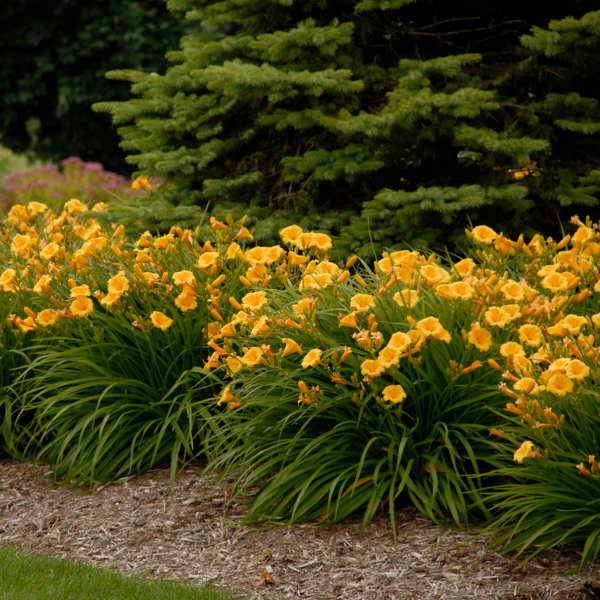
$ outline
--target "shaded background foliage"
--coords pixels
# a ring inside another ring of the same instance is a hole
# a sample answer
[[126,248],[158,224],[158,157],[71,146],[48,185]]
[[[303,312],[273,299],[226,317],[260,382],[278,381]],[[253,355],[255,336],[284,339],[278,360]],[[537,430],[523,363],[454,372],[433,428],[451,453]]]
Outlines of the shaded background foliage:
[[196,0],[170,0],[170,9],[187,11],[187,19],[201,24],[201,29],[181,39],[181,49],[167,54],[173,65],[160,77],[126,69],[109,73],[109,77],[131,81],[134,98],[124,102],[103,102],[94,108],[111,113],[130,161],[141,171],[170,180],[169,201],[211,207],[211,211],[249,212],[259,240],[271,243],[282,219],[303,219],[340,237],[339,252],[358,251],[364,255],[401,242],[439,246],[457,240],[469,216],[475,221],[492,223],[510,234],[551,229],[560,218],[580,207],[596,206],[600,193],[600,159],[594,139],[600,124],[599,97],[592,84],[598,71],[598,13],[589,13],[597,4],[579,0],[566,7],[547,3],[378,0],[347,2],[215,2]]
[[3,3],[0,18],[0,140],[15,151],[33,150],[38,156],[56,161],[76,154],[86,160],[100,161],[109,169],[125,172],[129,170],[118,144],[119,139],[107,116],[91,112],[91,103],[107,98],[124,99],[129,95],[127,85],[105,79],[105,71],[117,68],[134,68],[144,71],[161,71],[166,68],[165,51],[176,46],[185,26],[179,16],[168,12],[163,0],[118,0],[78,2],[73,0],[46,1],[42,0],[17,0]]
[[69,0],[52,3],[18,1],[5,7],[0,32],[0,136],[14,150],[30,149],[56,160],[71,155],[102,162],[109,169],[127,173],[133,168],[168,182],[143,203],[124,199],[114,217],[140,227],[167,230],[176,214],[195,226],[207,209],[218,217],[247,215],[260,243],[278,243],[277,230],[291,222],[336,235],[340,257],[355,251],[367,258],[387,246],[455,247],[468,221],[490,223],[509,234],[561,234],[560,226],[573,212],[593,213],[600,197],[600,156],[596,140],[600,127],[600,96],[594,87],[600,70],[597,2],[577,0],[568,4],[421,0],[290,1],[170,0],[159,0],[77,4]]

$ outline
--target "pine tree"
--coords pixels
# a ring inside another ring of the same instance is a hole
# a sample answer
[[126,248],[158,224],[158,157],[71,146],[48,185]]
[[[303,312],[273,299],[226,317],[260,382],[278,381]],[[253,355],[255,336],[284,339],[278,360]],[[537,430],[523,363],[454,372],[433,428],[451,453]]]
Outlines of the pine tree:
[[[509,234],[531,222],[541,207],[545,219],[565,206],[598,204],[599,151],[586,142],[597,132],[599,117],[593,74],[598,74],[598,12],[588,12],[593,2],[577,1],[569,4],[570,17],[546,4],[517,2],[449,3],[433,0],[169,0],[168,7],[201,24],[200,30],[181,39],[180,49],[167,54],[173,65],[162,75],[120,70],[108,74],[112,78],[130,81],[134,98],[124,102],[102,102],[94,109],[110,112],[122,138],[122,145],[139,171],[168,180],[167,195],[179,203],[196,204],[216,212],[237,209],[251,214],[259,224],[259,239],[272,237],[282,220],[290,218],[305,226],[328,228],[341,237],[340,251],[366,253],[399,243],[447,243],[470,219],[495,223]],[[583,142],[585,154],[572,150]],[[587,66],[574,73],[575,64]]]
[[571,17],[550,21],[548,28],[534,27],[531,34],[521,37],[522,44],[530,51],[531,57],[524,67],[524,74],[534,81],[533,74],[537,75],[537,80],[530,92],[532,97],[531,109],[539,120],[535,128],[549,130],[553,150],[539,167],[546,177],[540,182],[538,194],[544,205],[566,207],[563,213],[581,209],[589,211],[587,207],[598,206],[600,198],[600,154],[599,150],[600,118],[600,96],[597,83],[600,72],[600,10],[585,14],[579,19]]

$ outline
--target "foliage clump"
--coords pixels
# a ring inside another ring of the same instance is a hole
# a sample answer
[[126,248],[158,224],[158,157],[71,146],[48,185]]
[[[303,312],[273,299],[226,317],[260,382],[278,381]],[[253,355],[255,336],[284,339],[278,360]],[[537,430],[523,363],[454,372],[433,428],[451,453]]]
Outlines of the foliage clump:
[[504,549],[532,553],[567,542],[583,542],[582,563],[599,555],[597,493],[600,480],[598,403],[600,304],[600,275],[594,265],[600,253],[599,225],[573,217],[574,232],[557,241],[538,235],[512,239],[483,224],[466,230],[473,245],[470,255],[460,261],[414,250],[385,251],[371,266],[354,256],[338,263],[331,259],[332,238],[291,224],[280,230],[280,245],[256,245],[244,220],[208,218],[209,236],[175,226],[165,235],[128,236],[122,224],[103,226],[96,217],[105,207],[70,199],[58,214],[39,201],[12,206],[0,238],[1,449],[11,456],[41,458],[53,466],[57,477],[92,485],[142,471],[169,459],[174,477],[180,464],[204,455],[217,470],[234,477],[233,495],[253,485],[256,491],[247,519],[338,521],[360,509],[365,526],[379,509],[387,509],[393,525],[396,505],[409,501],[436,521],[489,521]]

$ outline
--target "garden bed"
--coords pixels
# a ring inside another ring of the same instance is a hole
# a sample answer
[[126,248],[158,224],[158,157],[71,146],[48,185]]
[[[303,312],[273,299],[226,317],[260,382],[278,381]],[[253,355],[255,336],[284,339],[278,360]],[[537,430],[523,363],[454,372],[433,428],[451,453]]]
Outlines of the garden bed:
[[[574,546],[548,551],[520,567],[519,559],[499,555],[488,547],[487,540],[474,529],[462,532],[437,526],[419,514],[414,508],[400,508],[397,514],[398,540],[393,541],[388,514],[379,514],[362,534],[359,520],[351,517],[341,524],[322,526],[299,524],[287,527],[251,527],[240,524],[246,509],[240,502],[226,508],[226,488],[202,473],[201,465],[188,466],[171,486],[168,469],[155,469],[128,482],[103,485],[92,494],[56,485],[46,478],[47,467],[6,460],[0,462],[0,543],[61,558],[117,568],[124,573],[139,573],[200,583],[208,581],[257,597],[263,593],[272,598],[401,600],[411,598],[580,599],[600,597],[600,577],[596,566],[590,563],[579,573],[575,573],[580,558]],[[258,585],[264,573],[274,581]]]

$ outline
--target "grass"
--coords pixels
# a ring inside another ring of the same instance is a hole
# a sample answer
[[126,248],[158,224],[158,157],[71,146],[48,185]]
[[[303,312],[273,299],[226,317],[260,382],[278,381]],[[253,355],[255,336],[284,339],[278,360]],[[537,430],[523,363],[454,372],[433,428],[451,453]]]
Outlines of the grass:
[[244,600],[239,596],[233,596],[230,592],[221,590],[209,585],[198,587],[186,585],[173,581],[144,579],[138,576],[123,577],[116,572],[80,564],[76,564],[51,558],[26,554],[10,547],[0,547],[0,600],[54,600],[58,598],[65,600],[136,600]]

